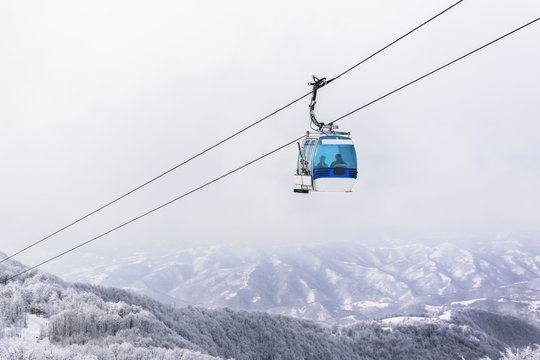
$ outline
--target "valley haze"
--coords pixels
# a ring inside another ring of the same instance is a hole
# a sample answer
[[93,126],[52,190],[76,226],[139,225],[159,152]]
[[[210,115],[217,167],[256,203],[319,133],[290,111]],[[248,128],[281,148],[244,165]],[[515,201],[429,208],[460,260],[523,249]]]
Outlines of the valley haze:
[[426,244],[395,240],[379,241],[376,247],[349,242],[290,247],[219,246],[177,250],[165,256],[149,256],[143,253],[105,258],[88,254],[75,265],[57,264],[59,275],[68,280],[124,288],[148,295],[163,302],[180,307],[190,305],[218,308],[226,307],[240,310],[261,311],[330,323],[348,323],[399,314],[416,314],[427,315],[457,307],[470,307],[495,310],[522,317],[527,321],[540,325],[540,245],[536,238],[523,236],[461,244],[446,242]]

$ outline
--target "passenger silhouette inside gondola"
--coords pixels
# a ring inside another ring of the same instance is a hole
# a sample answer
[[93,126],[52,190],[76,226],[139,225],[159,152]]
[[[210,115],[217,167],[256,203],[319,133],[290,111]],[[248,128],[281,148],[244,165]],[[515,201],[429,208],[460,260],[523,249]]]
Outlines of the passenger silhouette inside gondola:
[[338,167],[347,167],[347,166],[346,162],[342,159],[342,155],[338,153],[338,154],[335,155],[336,160],[332,162],[330,166],[331,168]]
[[319,162],[316,166],[316,168],[328,168],[328,166],[325,161],[326,157],[323,155],[324,156],[320,156],[319,161]]

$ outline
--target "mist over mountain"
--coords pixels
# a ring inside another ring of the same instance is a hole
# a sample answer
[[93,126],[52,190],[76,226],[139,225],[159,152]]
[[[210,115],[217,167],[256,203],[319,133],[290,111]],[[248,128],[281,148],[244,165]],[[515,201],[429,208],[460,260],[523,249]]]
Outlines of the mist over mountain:
[[112,258],[104,264],[101,260],[71,269],[61,274],[66,279],[131,289],[176,306],[195,305],[216,308],[224,307],[252,311],[261,311],[332,323],[347,323],[399,314],[418,314],[427,315],[447,309],[470,308],[493,311],[518,316],[540,325],[540,249],[536,242],[518,239],[461,245],[445,242],[434,245],[416,243],[388,244],[370,248],[356,243],[341,243],[292,248],[258,249],[247,247],[220,247],[180,250],[161,257],[150,257],[143,254]]
[[34,270],[6,282],[8,278],[26,268],[20,263],[8,261],[0,265],[0,278],[4,280],[0,286],[0,359],[19,359],[47,358],[56,359],[193,359],[389,359],[494,359],[502,357],[501,352],[511,347],[526,349],[540,340],[539,328],[515,317],[477,310],[447,310],[431,316],[403,316],[386,318],[376,321],[360,321],[351,326],[329,326],[281,315],[225,309],[207,309],[199,307],[174,307],[125,290],[85,284],[67,283],[55,276]]

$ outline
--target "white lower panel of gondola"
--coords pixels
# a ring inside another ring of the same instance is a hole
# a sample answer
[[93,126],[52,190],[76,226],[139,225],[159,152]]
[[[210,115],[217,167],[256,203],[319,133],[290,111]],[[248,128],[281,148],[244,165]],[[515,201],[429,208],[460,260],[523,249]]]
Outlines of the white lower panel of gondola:
[[313,190],[317,191],[326,192],[351,192],[354,185],[356,179],[352,178],[345,178],[327,177],[322,178],[318,178],[313,181]]

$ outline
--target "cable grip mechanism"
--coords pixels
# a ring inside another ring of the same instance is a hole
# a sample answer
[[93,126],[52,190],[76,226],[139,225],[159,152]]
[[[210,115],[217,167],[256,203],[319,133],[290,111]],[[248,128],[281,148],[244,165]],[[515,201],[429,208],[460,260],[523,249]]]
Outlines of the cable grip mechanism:
[[310,112],[310,117],[312,122],[318,129],[320,132],[324,128],[329,128],[329,130],[332,130],[332,124],[327,124],[320,122],[316,119],[315,112],[316,98],[318,89],[324,86],[330,82],[325,78],[320,79],[313,75],[312,74],[313,82],[308,82],[308,86],[313,86],[311,101],[309,106]]

